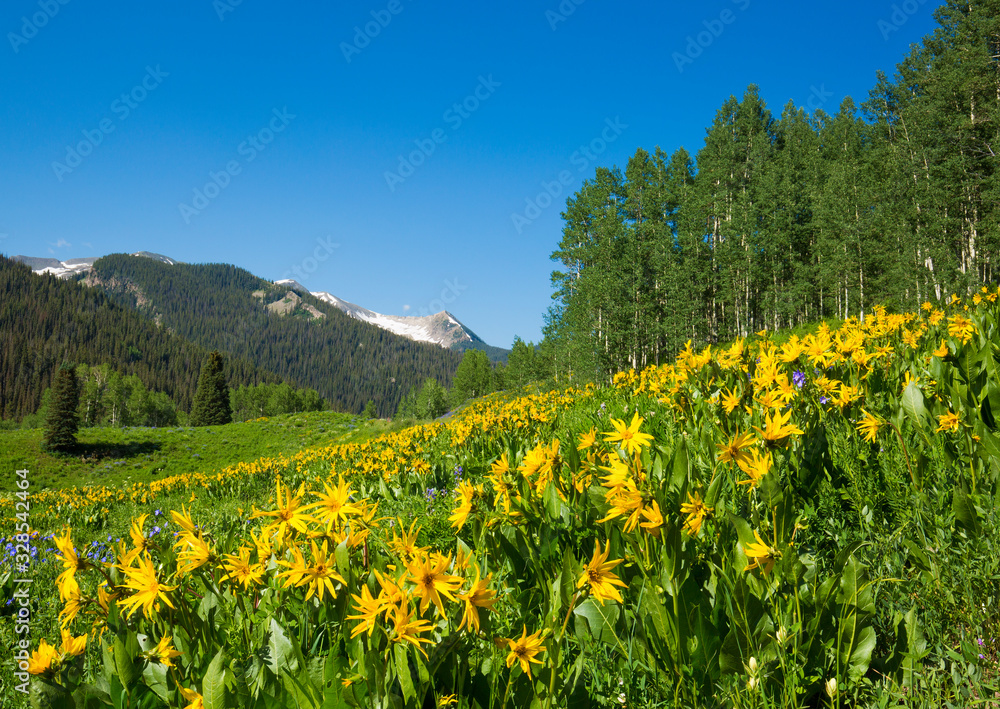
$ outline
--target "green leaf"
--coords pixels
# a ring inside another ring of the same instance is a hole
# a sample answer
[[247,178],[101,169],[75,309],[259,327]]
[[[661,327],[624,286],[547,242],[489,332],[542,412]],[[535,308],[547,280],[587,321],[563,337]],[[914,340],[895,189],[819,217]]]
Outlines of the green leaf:
[[971,537],[977,537],[981,534],[981,529],[976,510],[974,505],[963,489],[959,488],[955,490],[953,497],[952,509],[958,523],[965,528]]
[[709,507],[715,507],[718,501],[722,481],[725,476],[721,474],[716,474],[709,487],[704,500],[704,504]]
[[49,683],[39,678],[34,678],[30,683],[30,703],[33,709],[74,709],[74,703],[72,695],[63,687]]
[[928,419],[929,415],[925,407],[923,394],[915,382],[910,382],[904,390],[901,399],[902,408],[919,429],[922,429]]
[[124,640],[120,634],[115,640],[113,651],[116,672],[124,688],[130,688],[136,681],[141,673],[141,661],[138,657],[140,650],[136,635],[130,632],[125,635]]
[[674,454],[670,484],[670,488],[676,491],[682,490],[688,479],[689,471],[689,462],[688,449],[686,440],[683,436],[678,439],[677,447]]
[[270,621],[268,644],[269,651],[266,661],[267,665],[275,675],[281,676],[282,672],[296,672],[299,668],[298,660],[294,645],[289,639],[281,625],[272,617]]
[[347,538],[336,547],[335,554],[336,563],[338,570],[343,577],[349,580],[350,568],[349,551]]
[[146,685],[165,701],[169,701],[170,688],[167,682],[168,667],[158,662],[148,662],[143,671],[143,675]]
[[857,638],[849,660],[849,675],[853,681],[857,681],[867,673],[871,662],[871,658],[876,644],[876,636],[874,630],[871,626],[866,626],[860,632]]
[[675,620],[666,611],[666,599],[660,591],[646,589],[641,602],[639,612],[651,621],[657,635],[669,648],[671,653],[676,656],[678,635]]
[[76,709],[105,709],[111,702],[110,694],[97,686],[84,684],[79,687],[73,694]]
[[748,545],[756,542],[756,538],[748,523],[740,517],[729,512],[729,519],[736,529],[739,541],[744,548]]
[[555,484],[549,483],[546,487],[543,494],[543,498],[545,509],[550,519],[557,520],[560,518],[563,504],[560,498]]
[[912,540],[903,538],[902,542],[909,552],[910,559],[915,566],[922,571],[930,571],[930,566],[929,559],[922,549]]
[[408,654],[405,647],[400,644],[395,644],[394,651],[395,668],[402,689],[405,701],[408,703],[416,697],[416,692],[409,666],[409,661]]
[[858,549],[864,546],[865,542],[859,541],[855,541],[844,548],[835,556],[834,567],[837,573],[842,573],[848,561]]
[[109,687],[109,695],[112,701],[112,705],[117,709],[122,709],[124,702],[124,688],[117,674],[112,674],[110,678]]
[[619,616],[619,607],[610,602],[600,606],[593,598],[589,598],[573,610],[574,615],[586,619],[592,637],[612,645],[615,641],[613,627]]
[[202,681],[201,691],[204,709],[226,709],[226,694],[225,675],[226,670],[225,661],[225,650],[220,650],[212,660]]

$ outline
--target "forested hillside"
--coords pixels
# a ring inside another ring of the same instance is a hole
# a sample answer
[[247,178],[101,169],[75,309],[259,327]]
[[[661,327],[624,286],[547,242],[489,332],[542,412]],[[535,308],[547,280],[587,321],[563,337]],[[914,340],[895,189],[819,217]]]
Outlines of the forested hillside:
[[[156,325],[134,311],[110,300],[102,291],[53,277],[33,274],[28,266],[0,256],[0,413],[4,419],[20,418],[37,410],[42,394],[63,362],[95,366],[105,364],[128,375],[137,375],[148,389],[165,393],[183,409],[189,409],[197,382],[197,374],[208,351]],[[226,363],[228,383],[233,387],[282,381],[277,376],[239,358],[231,358]]]
[[740,100],[731,96],[720,108],[699,153],[638,150],[624,168],[600,168],[567,203],[563,239],[553,257],[561,266],[552,276],[557,304],[550,310],[545,348],[557,373],[601,377],[617,371],[662,362],[677,353],[688,339],[710,343],[830,317],[867,316],[877,303],[908,310],[951,293],[967,294],[998,277],[1000,194],[996,152],[1000,147],[1000,1],[972,3],[947,2],[936,14],[940,27],[899,64],[895,78],[881,75],[861,109],[848,97],[832,116],[820,109],[811,115],[790,103],[775,117],[752,85]]
[[[264,306],[283,297],[288,291],[234,266],[222,264],[191,265],[185,264],[167,265],[154,260],[124,255],[112,255],[96,261],[88,280],[105,288],[113,297],[149,316],[170,330],[206,348],[218,350],[236,358],[243,358],[316,391],[336,408],[359,413],[370,399],[381,416],[393,413],[402,397],[411,387],[431,377],[448,387],[461,355],[428,343],[417,343],[353,318],[308,294],[301,295],[302,307],[283,315],[269,310]],[[306,311],[306,306],[322,315],[318,318]]]

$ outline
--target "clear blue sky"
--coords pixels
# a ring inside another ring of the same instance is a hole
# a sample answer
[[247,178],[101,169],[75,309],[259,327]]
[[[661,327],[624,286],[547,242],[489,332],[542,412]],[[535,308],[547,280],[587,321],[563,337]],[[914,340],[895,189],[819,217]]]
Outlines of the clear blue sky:
[[[538,341],[550,294],[551,253],[559,242],[563,202],[598,165],[624,164],[637,147],[698,150],[721,102],[755,82],[775,115],[789,99],[835,112],[845,94],[863,102],[879,68],[891,72],[911,44],[933,29],[934,2],[712,0],[696,3],[591,0],[487,3],[380,0],[331,3],[251,0],[183,0],[155,2],[60,0],[6,0],[0,12],[0,253],[67,258],[149,250],[189,262],[230,262],[271,280],[286,277],[297,267],[306,285],[387,314],[412,314],[446,308],[491,344],[509,347],[515,335]],[[555,201],[515,226],[511,218],[562,174],[568,182]],[[411,154],[420,165],[399,167]],[[589,144],[592,156],[576,152]]]

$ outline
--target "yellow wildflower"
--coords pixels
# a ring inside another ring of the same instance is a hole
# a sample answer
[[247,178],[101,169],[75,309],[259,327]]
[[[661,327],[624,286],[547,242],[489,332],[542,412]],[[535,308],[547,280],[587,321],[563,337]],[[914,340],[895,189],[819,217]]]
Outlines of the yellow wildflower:
[[697,491],[693,493],[687,492],[688,502],[680,504],[680,512],[685,515],[683,529],[691,536],[697,536],[699,532],[704,519],[711,516],[713,508],[706,506],[702,500],[700,495]]
[[523,635],[517,640],[507,640],[510,651],[506,659],[507,668],[512,667],[515,662],[519,662],[522,670],[531,678],[530,663],[542,664],[535,656],[546,649],[541,643],[541,630],[529,636],[524,625]]
[[756,541],[746,546],[744,552],[750,561],[744,571],[748,571],[758,568],[762,568],[765,575],[770,573],[774,566],[777,559],[781,558],[781,553],[776,550],[765,543],[758,532],[754,530]]
[[644,420],[636,411],[630,424],[626,425],[624,421],[612,418],[611,422],[616,431],[612,432],[604,432],[606,442],[619,442],[621,448],[629,455],[639,452],[643,447],[651,445],[653,439],[652,435],[640,432],[639,429]]

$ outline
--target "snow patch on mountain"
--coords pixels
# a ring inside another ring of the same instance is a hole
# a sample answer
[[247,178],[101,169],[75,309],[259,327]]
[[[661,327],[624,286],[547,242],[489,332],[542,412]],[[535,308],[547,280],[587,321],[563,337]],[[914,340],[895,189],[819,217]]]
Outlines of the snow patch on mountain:
[[398,316],[381,314],[337,297],[330,293],[322,291],[313,292],[294,280],[287,279],[274,282],[304,293],[309,293],[318,299],[336,307],[351,317],[370,323],[395,334],[403,336],[415,341],[433,343],[447,349],[464,342],[481,343],[481,339],[453,316],[446,311],[426,316]]
[[[53,258],[30,257],[17,254],[13,259],[29,265],[36,274],[51,274],[63,279],[67,279],[76,275],[89,272],[94,264],[100,257],[94,257],[75,259],[70,259],[63,261]],[[182,263],[160,254],[141,250],[130,255],[153,259],[171,265]]]

